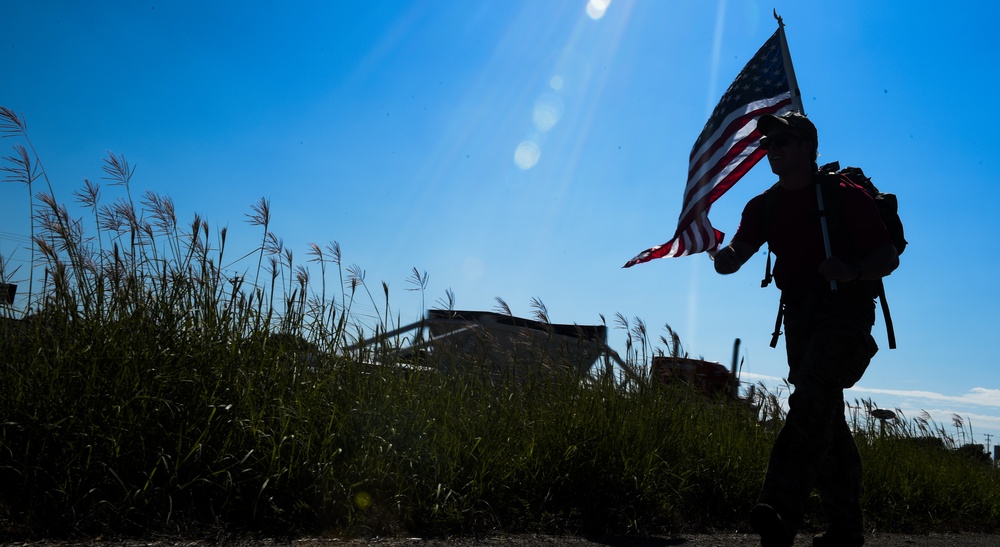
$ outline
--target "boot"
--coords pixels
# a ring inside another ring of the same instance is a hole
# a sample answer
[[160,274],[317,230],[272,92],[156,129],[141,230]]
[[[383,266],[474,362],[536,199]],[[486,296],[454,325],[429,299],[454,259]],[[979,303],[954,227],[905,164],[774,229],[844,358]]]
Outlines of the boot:
[[772,506],[765,504],[757,504],[752,509],[750,515],[750,524],[752,529],[760,535],[762,547],[791,547],[794,542],[794,534],[789,531],[780,514]]

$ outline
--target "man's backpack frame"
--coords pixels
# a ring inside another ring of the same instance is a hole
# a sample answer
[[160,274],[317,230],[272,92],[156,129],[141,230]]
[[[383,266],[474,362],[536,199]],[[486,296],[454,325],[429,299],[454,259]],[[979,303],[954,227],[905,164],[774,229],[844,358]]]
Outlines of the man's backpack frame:
[[[895,194],[880,192],[859,167],[840,168],[839,162],[831,162],[820,167],[817,182],[823,190],[823,181],[832,178],[828,176],[834,174],[846,176],[849,181],[866,191],[874,200],[880,216],[899,255],[901,255],[907,245],[901,220],[898,214],[898,202]],[[886,326],[889,348],[896,349],[896,342],[891,317],[885,294],[884,283],[880,278],[877,283],[878,295]],[[778,314],[770,345],[775,348],[780,335],[783,317],[783,306],[779,304]],[[771,254],[768,250],[765,275],[760,286],[767,287],[772,280],[771,269]],[[773,204],[776,194],[768,198],[768,210],[773,209]],[[824,214],[830,213],[828,207]],[[841,210],[838,214],[846,214]],[[767,192],[774,192],[773,188]],[[824,197],[828,193],[823,191]]]

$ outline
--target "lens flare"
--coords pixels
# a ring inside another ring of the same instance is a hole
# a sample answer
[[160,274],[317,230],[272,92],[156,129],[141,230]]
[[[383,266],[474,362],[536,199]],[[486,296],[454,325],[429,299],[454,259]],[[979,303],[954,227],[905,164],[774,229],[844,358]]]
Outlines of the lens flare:
[[368,493],[363,491],[360,491],[355,494],[353,499],[355,506],[359,509],[364,510],[368,508],[372,503],[372,497]]
[[535,105],[533,116],[533,122],[536,128],[543,133],[549,131],[554,127],[561,117],[563,108],[562,100],[556,94],[546,94],[539,98]]
[[541,153],[541,149],[537,143],[529,140],[520,142],[515,151],[514,160],[516,165],[523,170],[528,170],[534,167],[540,159]]
[[482,278],[486,271],[486,265],[482,258],[472,256],[465,259],[462,266],[462,272],[468,280],[477,280]]

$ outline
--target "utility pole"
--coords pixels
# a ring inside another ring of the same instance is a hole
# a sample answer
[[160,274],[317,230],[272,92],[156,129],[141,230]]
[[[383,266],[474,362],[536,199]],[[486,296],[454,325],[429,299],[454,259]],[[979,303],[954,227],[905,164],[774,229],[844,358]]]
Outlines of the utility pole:
[[992,436],[992,435],[988,433],[984,435],[986,439],[986,451],[988,455],[990,452],[990,444]]

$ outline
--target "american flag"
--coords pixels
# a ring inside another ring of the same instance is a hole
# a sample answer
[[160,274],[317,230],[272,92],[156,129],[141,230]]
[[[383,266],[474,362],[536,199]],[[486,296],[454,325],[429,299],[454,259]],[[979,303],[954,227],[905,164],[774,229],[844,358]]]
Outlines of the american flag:
[[783,54],[783,30],[779,27],[742,70],[724,94],[708,120],[692,149],[689,161],[689,172],[677,229],[671,240],[646,250],[627,262],[625,268],[658,258],[684,256],[704,251],[715,252],[721,245],[724,234],[711,226],[708,215],[711,205],[767,154],[759,145],[760,134],[756,129],[756,119],[763,114],[781,114],[794,108],[792,89]]

